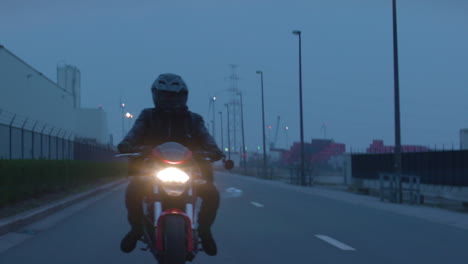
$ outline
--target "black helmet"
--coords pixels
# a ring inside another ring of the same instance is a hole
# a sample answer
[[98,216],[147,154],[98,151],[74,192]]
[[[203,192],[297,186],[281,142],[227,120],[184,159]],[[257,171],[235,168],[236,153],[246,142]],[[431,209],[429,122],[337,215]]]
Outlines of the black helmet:
[[186,106],[188,98],[188,89],[186,84],[181,76],[174,74],[170,73],[166,73],[158,76],[158,77],[154,82],[151,89],[152,93],[153,101],[156,107],[165,111],[172,111],[183,110],[187,108]]

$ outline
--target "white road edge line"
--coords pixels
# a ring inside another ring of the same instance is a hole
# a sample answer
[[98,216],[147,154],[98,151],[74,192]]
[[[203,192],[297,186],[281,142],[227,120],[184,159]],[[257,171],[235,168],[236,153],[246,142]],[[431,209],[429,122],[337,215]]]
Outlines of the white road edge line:
[[256,202],[251,202],[251,204],[255,206],[261,208],[265,206],[261,204]]
[[316,237],[338,248],[345,251],[354,251],[357,250],[337,240],[325,235],[318,235],[317,233]]

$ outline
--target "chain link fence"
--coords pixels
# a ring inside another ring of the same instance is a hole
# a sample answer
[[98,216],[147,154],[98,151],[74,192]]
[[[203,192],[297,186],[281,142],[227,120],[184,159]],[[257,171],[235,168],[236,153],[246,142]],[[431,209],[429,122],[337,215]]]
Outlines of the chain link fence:
[[22,116],[0,109],[0,159],[36,159],[59,160],[83,160],[106,161],[112,160],[115,153],[114,147],[110,145],[99,144],[94,139],[81,138],[71,131],[55,127],[49,124]]
[[[264,179],[279,181],[296,185],[302,185],[302,178],[300,164],[284,164],[278,160],[272,160],[271,156],[267,157],[266,171],[264,170],[263,157],[262,155],[254,152],[247,154],[250,158],[246,160],[245,168],[242,161],[238,160],[232,171],[238,174]],[[312,163],[306,163],[305,170],[305,185],[309,186],[313,185],[313,179],[316,175],[318,170]],[[223,170],[220,166],[216,168],[222,171]]]

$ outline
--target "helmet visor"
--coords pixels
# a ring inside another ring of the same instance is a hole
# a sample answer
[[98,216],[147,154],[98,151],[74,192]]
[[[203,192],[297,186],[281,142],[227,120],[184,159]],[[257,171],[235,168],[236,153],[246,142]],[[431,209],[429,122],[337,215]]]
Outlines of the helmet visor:
[[171,110],[180,109],[186,107],[187,97],[187,93],[185,92],[175,93],[177,92],[157,91],[153,91],[156,93],[155,96],[155,102],[156,106],[161,108],[165,110]]

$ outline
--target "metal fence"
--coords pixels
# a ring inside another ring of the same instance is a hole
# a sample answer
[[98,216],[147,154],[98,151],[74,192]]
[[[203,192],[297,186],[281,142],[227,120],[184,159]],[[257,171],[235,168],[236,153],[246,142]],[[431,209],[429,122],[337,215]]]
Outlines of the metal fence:
[[[447,185],[456,186],[468,186],[468,150],[451,150],[449,151],[438,151],[420,152],[402,153],[402,166],[404,175],[410,175],[419,176],[423,184]],[[387,154],[352,154],[352,174],[354,178],[367,179],[379,179],[379,173],[394,173],[394,154],[391,153]]]
[[[267,162],[266,171],[264,171],[263,164],[263,157],[257,153],[253,152],[247,155],[252,158],[247,159],[246,167],[244,169],[242,161],[235,161],[235,165],[232,171],[239,174],[250,176],[263,179],[274,180],[297,185],[301,185],[301,173],[299,164],[289,165],[282,164],[280,161],[272,161],[270,156],[268,157]],[[309,186],[313,185],[313,181],[314,173],[316,170],[311,163],[306,163],[305,174],[305,185]]]
[[43,122],[37,121],[0,109],[0,159],[40,159],[63,160],[91,160],[102,161],[112,160],[115,153],[114,147],[108,145],[99,144],[94,140],[77,137],[73,132],[58,128]]

